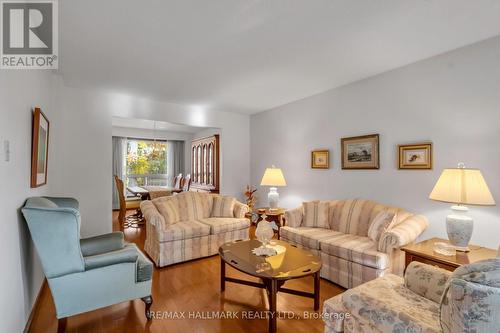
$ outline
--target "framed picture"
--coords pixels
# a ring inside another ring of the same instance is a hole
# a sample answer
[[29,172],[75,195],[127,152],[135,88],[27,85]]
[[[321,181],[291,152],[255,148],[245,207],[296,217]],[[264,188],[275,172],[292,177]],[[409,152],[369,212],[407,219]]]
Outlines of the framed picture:
[[32,135],[32,147],[31,182],[31,187],[34,188],[41,186],[47,183],[48,150],[49,136],[49,121],[43,113],[40,108],[35,108],[33,112]]
[[422,143],[418,144],[400,145],[398,147],[399,159],[398,168],[401,169],[427,170],[431,170],[433,166],[433,162],[432,143]]
[[341,139],[342,160],[342,169],[379,169],[379,134],[374,134],[372,135],[344,138]]
[[329,150],[315,150],[311,152],[311,168],[316,169],[329,169]]

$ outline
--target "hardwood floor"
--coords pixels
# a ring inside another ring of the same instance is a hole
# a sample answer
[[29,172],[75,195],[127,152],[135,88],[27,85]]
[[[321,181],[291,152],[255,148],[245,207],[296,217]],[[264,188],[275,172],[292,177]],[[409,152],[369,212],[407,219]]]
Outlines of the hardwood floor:
[[[144,315],[144,303],[140,300],[125,302],[68,318],[67,332],[187,332],[267,332],[268,324],[264,316],[268,305],[265,291],[255,288],[231,283],[227,283],[225,292],[222,296],[219,291],[219,276],[220,264],[218,255],[153,270],[153,301],[152,309],[160,318],[147,322]],[[279,293],[277,302],[280,315],[278,322],[278,332],[323,332],[324,326],[321,318],[312,319],[313,315],[317,317],[321,314],[321,310],[314,312],[312,299]],[[34,313],[30,332],[39,333],[57,332],[57,323],[53,301],[48,287],[45,282],[40,295],[39,306]],[[321,279],[321,304],[327,299],[340,293],[345,289],[328,281]],[[124,231],[126,240],[137,244],[142,250],[145,237],[145,228],[137,229],[128,228]],[[286,287],[312,292],[313,283],[312,276],[287,282]],[[203,314],[205,318],[213,313],[220,311],[229,312],[238,318],[232,319],[211,318],[203,319],[197,317]],[[252,280],[250,277],[227,266],[226,272],[230,276]],[[117,213],[113,212],[113,230],[119,230],[117,222]]]

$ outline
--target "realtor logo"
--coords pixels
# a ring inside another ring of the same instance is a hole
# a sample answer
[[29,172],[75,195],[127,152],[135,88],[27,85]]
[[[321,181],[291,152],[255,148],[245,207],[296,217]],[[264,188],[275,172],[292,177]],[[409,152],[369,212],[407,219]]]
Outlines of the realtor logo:
[[5,69],[57,69],[58,63],[57,4],[57,0],[48,0],[44,1],[1,1],[1,49],[1,55],[0,68]]

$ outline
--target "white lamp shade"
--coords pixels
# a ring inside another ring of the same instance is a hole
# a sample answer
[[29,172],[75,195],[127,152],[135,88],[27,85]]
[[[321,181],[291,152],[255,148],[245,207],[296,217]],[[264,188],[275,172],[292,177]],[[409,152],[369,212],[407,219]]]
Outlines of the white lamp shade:
[[495,205],[495,202],[489,189],[479,169],[475,169],[455,168],[453,169],[444,169],[429,197],[430,199],[440,201],[458,204],[471,205]]
[[281,169],[272,167],[273,168],[268,168],[266,169],[261,181],[261,186],[274,186],[272,187],[281,186],[285,186],[287,185]]

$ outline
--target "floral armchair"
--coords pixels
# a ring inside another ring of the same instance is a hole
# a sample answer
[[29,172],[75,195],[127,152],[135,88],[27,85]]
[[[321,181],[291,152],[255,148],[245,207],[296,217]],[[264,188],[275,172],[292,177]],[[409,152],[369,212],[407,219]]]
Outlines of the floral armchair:
[[342,332],[490,332],[500,332],[500,262],[500,257],[462,266],[452,272],[414,261],[408,266],[404,278],[389,274],[358,286],[326,301],[324,307],[325,333]]

